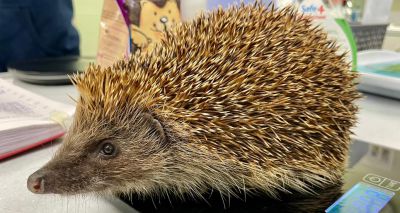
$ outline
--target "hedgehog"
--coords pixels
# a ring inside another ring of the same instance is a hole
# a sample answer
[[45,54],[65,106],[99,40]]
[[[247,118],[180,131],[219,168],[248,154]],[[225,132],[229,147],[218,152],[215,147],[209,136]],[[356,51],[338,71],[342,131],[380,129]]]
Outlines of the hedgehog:
[[356,89],[357,74],[352,72],[345,53],[339,55],[337,43],[328,39],[324,31],[291,7],[277,9],[260,3],[250,5],[242,4],[200,15],[192,21],[179,24],[171,30],[164,32],[163,38],[151,52],[139,52],[108,67],[90,65],[85,73],[73,75],[72,80],[79,92],[74,119],[60,147],[50,161],[28,178],[27,184],[30,191],[41,194],[48,193],[71,195],[91,193],[109,195],[134,193],[141,197],[172,196],[184,199],[188,197],[199,198],[209,190],[220,193],[222,197],[260,193],[274,198],[281,192],[313,193],[312,187],[322,187],[340,181],[345,169],[352,128],[356,121],[357,107],[354,101],[360,97]]

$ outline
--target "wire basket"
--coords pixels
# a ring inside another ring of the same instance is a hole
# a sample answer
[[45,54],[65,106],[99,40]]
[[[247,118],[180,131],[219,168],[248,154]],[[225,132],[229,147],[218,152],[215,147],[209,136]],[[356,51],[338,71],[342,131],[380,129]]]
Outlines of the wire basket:
[[381,49],[382,47],[388,24],[371,25],[351,24],[350,24],[357,46],[357,50],[359,51],[371,49]]

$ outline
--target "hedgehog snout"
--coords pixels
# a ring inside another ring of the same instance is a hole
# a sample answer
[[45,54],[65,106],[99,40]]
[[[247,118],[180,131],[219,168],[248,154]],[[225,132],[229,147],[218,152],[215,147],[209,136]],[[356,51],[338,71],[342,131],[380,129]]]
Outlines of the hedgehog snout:
[[27,181],[27,188],[32,192],[38,194],[44,194],[45,192],[46,174],[47,173],[41,170],[39,170],[37,171],[31,175],[29,177]]

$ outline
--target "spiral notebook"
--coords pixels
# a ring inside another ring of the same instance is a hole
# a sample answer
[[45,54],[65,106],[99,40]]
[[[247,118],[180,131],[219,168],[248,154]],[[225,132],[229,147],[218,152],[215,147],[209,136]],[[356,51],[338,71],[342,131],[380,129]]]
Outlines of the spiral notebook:
[[74,107],[72,106],[56,102],[28,91],[15,85],[8,81],[0,79],[0,160],[17,154],[51,141],[62,136],[65,132],[66,123],[71,117],[74,111]]

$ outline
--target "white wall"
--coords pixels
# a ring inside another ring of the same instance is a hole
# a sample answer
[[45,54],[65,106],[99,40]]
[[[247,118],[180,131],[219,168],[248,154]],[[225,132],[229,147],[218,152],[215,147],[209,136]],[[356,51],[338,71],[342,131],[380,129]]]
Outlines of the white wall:
[[206,8],[207,0],[181,0],[181,6],[182,12],[181,12],[183,21],[184,20],[188,20],[194,17],[202,10]]

